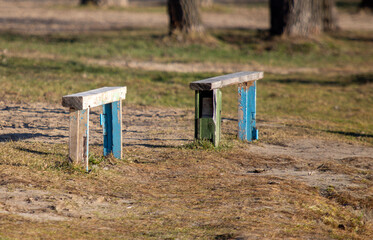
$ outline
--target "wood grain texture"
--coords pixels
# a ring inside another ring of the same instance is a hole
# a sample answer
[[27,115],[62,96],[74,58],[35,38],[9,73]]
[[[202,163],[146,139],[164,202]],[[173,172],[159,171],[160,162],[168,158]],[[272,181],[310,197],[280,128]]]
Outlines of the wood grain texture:
[[263,78],[263,72],[236,72],[238,73],[234,73],[226,75],[214,77],[202,80],[197,81],[190,83],[190,88],[194,90],[210,90],[217,89],[230,85],[234,84],[238,84],[253,81],[255,81]]
[[76,110],[82,110],[87,108],[100,106],[109,103],[119,101],[125,98],[127,89],[124,85],[124,87],[105,87],[89,91],[74,94],[63,96],[62,101],[62,106],[67,107],[73,108]]
[[86,165],[88,160],[88,150],[89,126],[86,124],[89,120],[89,109],[83,110],[76,110],[72,108],[70,110],[70,114],[69,143],[69,156],[70,160],[76,164]]

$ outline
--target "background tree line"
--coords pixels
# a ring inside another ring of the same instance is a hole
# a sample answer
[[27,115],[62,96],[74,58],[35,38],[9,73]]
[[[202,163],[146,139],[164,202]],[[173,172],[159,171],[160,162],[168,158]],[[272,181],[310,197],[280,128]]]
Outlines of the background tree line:
[[[295,36],[309,37],[320,34],[320,33],[334,31],[338,29],[338,21],[335,0],[269,0],[270,16],[270,33],[273,37],[277,35],[290,37]],[[199,8],[202,6],[211,6],[214,0],[167,0],[167,9],[169,17],[169,35],[198,35],[204,32],[202,21]],[[80,0],[83,5],[89,4],[100,5],[107,5],[126,6],[129,0]],[[373,11],[373,0],[362,0],[359,7]]]

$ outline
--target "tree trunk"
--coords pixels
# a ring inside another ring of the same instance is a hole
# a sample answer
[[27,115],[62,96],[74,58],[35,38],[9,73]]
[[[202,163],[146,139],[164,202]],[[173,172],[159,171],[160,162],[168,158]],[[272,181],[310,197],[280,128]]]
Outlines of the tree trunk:
[[270,31],[272,35],[276,35],[299,36],[307,37],[312,35],[316,35],[322,32],[323,28],[323,7],[322,0],[270,0],[271,20],[271,29]]
[[169,35],[177,34],[181,34],[180,33],[189,35],[195,33],[202,33],[204,30],[201,19],[198,6],[198,0],[168,0],[167,4],[169,17],[170,21],[169,22]]
[[127,6],[128,4],[128,0],[80,0],[80,4],[82,5],[86,5],[91,4],[99,6]]
[[362,0],[361,4],[360,5],[361,8],[367,9],[373,12],[373,1],[371,0]]
[[91,4],[96,5],[100,5],[100,4],[102,0],[81,0],[80,3],[82,5],[86,5]]
[[323,30],[327,32],[334,31],[338,29],[337,20],[337,10],[335,4],[335,0],[323,0]]

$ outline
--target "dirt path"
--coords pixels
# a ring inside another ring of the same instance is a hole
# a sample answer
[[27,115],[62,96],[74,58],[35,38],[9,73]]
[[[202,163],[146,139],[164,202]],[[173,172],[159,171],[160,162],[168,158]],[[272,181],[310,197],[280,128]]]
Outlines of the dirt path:
[[[9,141],[30,141],[50,143],[68,143],[68,110],[60,106],[44,104],[40,103],[36,104],[12,104],[0,102],[0,142]],[[193,120],[194,116],[192,111],[164,108],[144,107],[125,107],[123,120],[124,128],[124,142],[125,146],[134,146],[132,145],[147,146],[152,144],[163,145],[177,145],[184,144],[193,139]],[[100,108],[95,108],[91,110],[90,119],[90,144],[102,144],[102,129],[99,123],[99,114],[102,113]]]
[[[194,110],[189,110],[151,107],[125,106],[123,115],[124,135],[124,146],[140,146],[144,147],[165,146],[179,146],[191,142],[194,137]],[[54,105],[41,103],[31,104],[15,104],[0,102],[0,142],[9,141],[24,141],[54,143],[68,143],[68,110],[58,105]],[[250,145],[250,152],[267,156],[287,155],[296,158],[300,158],[313,161],[317,160],[340,159],[350,157],[373,157],[373,148],[355,145],[339,142],[314,139],[299,139],[295,141],[290,140],[282,146],[266,144],[254,145]],[[102,130],[99,124],[99,115],[101,112],[101,108],[95,108],[91,110],[90,119],[90,144],[102,144]],[[237,122],[233,119],[223,119],[223,133],[235,134],[235,129],[231,127]],[[279,127],[276,123],[271,124],[267,122],[263,125],[259,120],[258,126],[268,128],[277,128]]]
[[[194,111],[192,110],[149,107],[129,106],[125,106],[123,115],[124,141],[125,146],[135,146],[152,147],[152,144],[163,146],[179,146],[191,142],[194,137]],[[27,104],[16,104],[0,102],[0,142],[9,141],[24,141],[54,143],[68,143],[68,110],[58,105],[47,104],[43,103]],[[250,145],[250,152],[268,156],[287,155],[296,158],[300,158],[309,160],[332,159],[340,159],[348,157],[373,157],[373,148],[332,141],[321,141],[317,139],[299,139],[296,141],[290,141],[282,146],[265,144],[255,145]],[[99,115],[102,109],[98,107],[91,110],[90,119],[90,143],[95,145],[102,144],[102,130],[99,124]],[[235,134],[235,130],[231,128],[236,123],[236,119],[223,119],[223,132],[231,134]],[[271,123],[266,122],[263,126],[259,120],[258,126],[267,128],[279,128],[277,124],[273,123],[273,127]]]

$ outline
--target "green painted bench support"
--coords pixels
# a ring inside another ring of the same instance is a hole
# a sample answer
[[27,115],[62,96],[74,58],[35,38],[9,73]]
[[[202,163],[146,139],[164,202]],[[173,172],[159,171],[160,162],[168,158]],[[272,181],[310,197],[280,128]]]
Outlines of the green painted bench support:
[[191,89],[195,90],[195,139],[200,139],[210,140],[217,147],[221,138],[221,121],[222,99],[222,94],[220,88],[234,84],[239,84],[238,89],[238,139],[243,140],[250,141],[258,139],[258,131],[256,128],[256,80],[263,78],[263,72],[239,72],[231,74],[215,77],[193,82],[189,85]]
[[219,145],[221,129],[221,120],[222,98],[222,94],[219,88],[214,90],[206,91],[195,91],[195,127],[195,139],[205,139],[209,140],[214,143],[215,147]]

